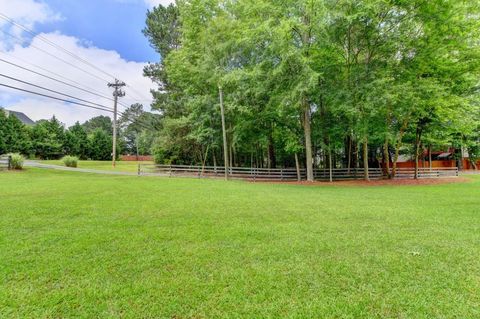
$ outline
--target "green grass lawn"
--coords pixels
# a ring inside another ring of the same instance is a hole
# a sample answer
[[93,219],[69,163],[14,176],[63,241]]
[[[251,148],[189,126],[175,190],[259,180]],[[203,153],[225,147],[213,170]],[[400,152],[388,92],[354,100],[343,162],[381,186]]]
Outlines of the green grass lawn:
[[[103,170],[111,170],[123,172],[137,172],[138,168],[138,164],[153,164],[153,162],[148,162],[144,161],[140,162],[134,161],[116,161],[116,167],[114,168],[111,161],[91,161],[83,160],[78,162],[78,168],[92,169]],[[60,160],[44,160],[38,162],[42,163],[56,165],[64,166],[64,163]]]
[[445,185],[362,187],[319,186],[315,187],[206,180],[93,175],[70,172],[30,169],[24,172],[0,172],[0,317],[7,318],[295,318],[480,318],[480,176],[471,176],[471,182]]

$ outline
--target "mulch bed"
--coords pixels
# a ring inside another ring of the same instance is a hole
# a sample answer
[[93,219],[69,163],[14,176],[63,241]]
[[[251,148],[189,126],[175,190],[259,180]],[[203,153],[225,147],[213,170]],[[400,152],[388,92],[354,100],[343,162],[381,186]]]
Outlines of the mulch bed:
[[464,183],[472,181],[468,178],[462,177],[454,177],[452,178],[441,178],[421,179],[417,180],[411,179],[382,180],[373,180],[369,181],[359,180],[346,181],[324,182],[290,181],[257,181],[254,183],[261,183],[280,184],[291,185],[314,186],[373,186],[410,186],[433,185],[445,184],[460,183]]

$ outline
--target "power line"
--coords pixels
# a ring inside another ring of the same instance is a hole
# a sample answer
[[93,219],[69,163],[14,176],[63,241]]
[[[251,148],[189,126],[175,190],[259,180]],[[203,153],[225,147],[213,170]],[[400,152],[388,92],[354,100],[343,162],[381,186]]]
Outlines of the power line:
[[57,94],[71,98],[87,103],[101,107],[110,110],[108,111],[112,110],[103,105],[93,102],[86,100],[67,94],[54,90],[50,89],[25,81],[0,73],[0,76],[11,80],[19,82],[25,84],[51,92]]
[[[30,44],[30,47],[32,47],[62,62],[91,76],[103,82],[107,82],[109,81],[104,79],[98,76],[75,65],[51,53],[47,51],[32,44]],[[0,29],[1,32],[11,37],[20,41],[24,41],[22,39],[2,29]]]
[[92,91],[87,90],[58,79],[52,77],[41,73],[30,69],[19,65],[15,63],[0,58],[0,62],[6,63],[21,69],[35,74],[51,80],[68,86],[85,92],[96,96],[99,97],[113,101],[113,99],[104,95],[98,94]]
[[[10,79],[19,81],[19,82],[34,86],[51,92],[76,99],[83,102],[90,103],[95,105],[99,105],[99,107],[88,105],[82,103],[78,103],[74,101],[68,100],[47,95],[41,93],[23,89],[0,83],[0,87],[1,86],[37,95],[44,97],[50,98],[61,101],[91,108],[112,113],[113,113],[113,110],[105,106],[88,101],[69,95],[42,87],[34,84],[7,76],[0,74],[2,76]],[[132,123],[134,122],[143,128],[149,130],[153,129],[154,127],[138,119],[132,119],[130,118],[122,112],[119,112],[120,116],[125,116],[128,121]]]
[[89,108],[95,109],[112,113],[114,112],[111,110],[104,109],[97,107],[80,103],[73,101],[60,98],[48,95],[41,93],[28,90],[12,86],[2,83],[0,83],[0,86],[6,87],[12,89],[17,90],[36,95],[65,102],[67,103],[74,104],[82,106]]
[[[3,13],[0,13],[0,18],[23,30],[27,32],[33,36],[38,38],[42,41],[74,58],[83,63],[103,74],[115,79],[117,77],[108,72],[107,72],[102,69],[91,63],[87,60],[74,53],[55,43],[46,38],[40,34],[25,26],[17,22]],[[137,94],[140,98],[138,102],[144,99],[144,101],[149,101],[150,99],[145,97],[143,94],[138,91],[133,87],[127,84],[127,88],[128,87]],[[103,79],[103,80],[108,82],[108,80]]]
[[11,18],[0,12],[0,18],[20,28],[43,41],[53,47],[64,52],[70,56],[78,60],[96,70],[110,77],[115,78],[115,76],[101,69],[74,53],[60,46],[44,37],[40,34],[21,24],[16,22]]
[[[77,81],[73,80],[55,72],[42,67],[36,64],[27,61],[19,57],[13,55],[6,52],[0,52],[10,57],[20,61],[32,67],[37,68],[43,71],[54,75],[60,78],[70,82],[79,86],[78,89],[84,88],[83,90],[90,92],[90,93],[109,100],[112,101],[114,100],[98,90],[92,88]],[[59,81],[63,83],[64,81],[52,78],[46,75],[43,75],[31,69],[21,66],[10,61],[5,61],[7,60],[0,59],[5,62],[33,73],[49,78],[58,82]],[[68,83],[67,83],[69,85],[73,85]]]
[[131,86],[127,83],[127,87],[129,88],[139,96],[136,96],[141,98],[138,100],[142,101],[141,100],[147,101],[151,100],[149,98],[145,98],[145,96],[143,96],[143,94],[138,91],[133,87]]

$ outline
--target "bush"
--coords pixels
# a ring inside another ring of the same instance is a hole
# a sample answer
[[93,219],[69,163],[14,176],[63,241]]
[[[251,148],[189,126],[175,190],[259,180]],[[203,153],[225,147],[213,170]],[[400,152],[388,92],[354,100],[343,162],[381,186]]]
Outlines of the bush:
[[17,153],[13,154],[9,154],[10,158],[11,156],[11,161],[10,163],[11,169],[19,170],[23,169],[24,160],[25,160],[23,156]]
[[66,167],[71,167],[76,168],[78,164],[78,158],[74,156],[64,156],[62,159],[63,162]]

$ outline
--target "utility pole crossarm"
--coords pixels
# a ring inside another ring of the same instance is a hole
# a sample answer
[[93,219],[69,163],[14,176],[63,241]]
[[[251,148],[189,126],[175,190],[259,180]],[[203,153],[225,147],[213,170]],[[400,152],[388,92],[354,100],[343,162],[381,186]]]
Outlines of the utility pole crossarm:
[[113,125],[113,135],[112,156],[112,166],[115,167],[116,163],[116,155],[117,133],[117,108],[118,98],[121,97],[125,96],[125,92],[121,90],[121,86],[122,87],[126,85],[124,82],[120,81],[116,78],[114,83],[108,83],[108,87],[113,87],[114,89],[113,95],[114,97],[114,104]]

